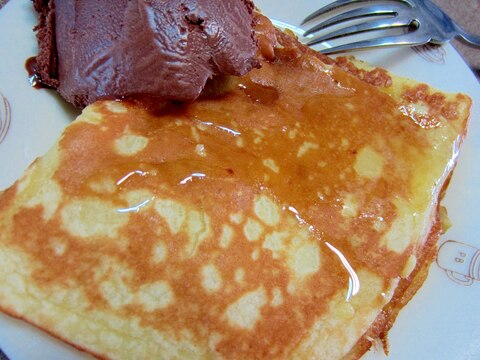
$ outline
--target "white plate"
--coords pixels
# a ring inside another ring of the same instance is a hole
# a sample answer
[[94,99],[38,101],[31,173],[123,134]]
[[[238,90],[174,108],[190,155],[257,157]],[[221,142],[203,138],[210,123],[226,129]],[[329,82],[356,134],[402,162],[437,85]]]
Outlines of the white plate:
[[[37,21],[30,0],[15,0],[8,3],[0,12],[0,92],[7,101],[0,98],[0,138],[8,130],[0,144],[0,190],[10,185],[18,178],[33,159],[45,153],[66,125],[77,113],[52,91],[34,89],[30,87],[24,65],[27,58],[36,54],[36,41],[32,28]],[[448,45],[438,49],[421,54],[409,48],[360,52],[355,55],[399,75],[414,78],[447,92],[464,92],[474,100],[468,136],[462,148],[459,163],[444,201],[453,225],[441,242],[451,239],[480,248],[480,222],[478,218],[478,206],[480,199],[480,86],[471,71],[452,47]],[[402,311],[389,335],[390,343],[390,360],[419,359],[480,359],[480,283],[475,281],[469,286],[463,286],[451,280],[437,264],[433,264],[427,281],[414,298]],[[19,321],[0,315],[0,347],[12,360],[35,359],[86,359],[85,355]],[[308,14],[327,1],[313,0],[286,1],[266,0],[257,0],[256,5],[271,18],[297,26],[304,15]],[[370,351],[364,359],[385,359],[381,351]]]

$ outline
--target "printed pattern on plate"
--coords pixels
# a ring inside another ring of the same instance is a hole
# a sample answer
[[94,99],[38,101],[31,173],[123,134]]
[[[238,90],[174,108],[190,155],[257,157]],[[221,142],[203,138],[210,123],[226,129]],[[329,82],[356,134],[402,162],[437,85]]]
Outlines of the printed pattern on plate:
[[468,286],[472,285],[476,281],[480,281],[480,249],[470,245],[452,240],[448,240],[441,245],[437,257],[437,263],[440,268],[444,270],[449,279],[461,285]]
[[0,92],[0,143],[4,140],[7,134],[8,130],[10,126],[11,118],[11,111],[10,104],[7,98]]
[[432,44],[428,43],[428,44],[417,46],[411,48],[421,57],[429,62],[440,64],[445,64],[446,50],[442,45]]

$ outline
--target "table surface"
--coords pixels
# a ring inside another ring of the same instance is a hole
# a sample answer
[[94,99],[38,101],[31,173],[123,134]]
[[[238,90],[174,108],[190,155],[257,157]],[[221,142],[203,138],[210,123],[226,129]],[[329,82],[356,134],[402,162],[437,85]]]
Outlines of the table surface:
[[[456,21],[468,31],[474,33],[478,33],[477,26],[480,16],[480,2],[477,0],[466,0],[455,2],[448,0],[432,0],[436,3],[443,9]],[[452,44],[459,52],[472,69],[476,76],[480,79],[480,49],[471,47],[457,40],[453,40]],[[0,360],[8,360],[4,353],[0,350]],[[10,0],[0,0],[0,10],[6,3]]]

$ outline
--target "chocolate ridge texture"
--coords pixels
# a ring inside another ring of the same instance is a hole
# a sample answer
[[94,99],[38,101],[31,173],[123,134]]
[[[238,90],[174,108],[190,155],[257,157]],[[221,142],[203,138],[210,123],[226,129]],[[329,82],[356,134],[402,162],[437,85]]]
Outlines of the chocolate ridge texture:
[[54,1],[34,0],[34,6],[39,15],[39,23],[36,27],[39,49],[36,71],[42,83],[56,89],[64,99],[78,107],[83,107],[103,97],[119,98],[138,95],[158,97],[171,100],[192,101],[199,96],[208,79],[216,75],[243,75],[259,65],[256,55],[257,47],[253,29],[253,3],[248,0],[206,0],[164,1],[157,0],[143,1],[94,1],[82,0]]

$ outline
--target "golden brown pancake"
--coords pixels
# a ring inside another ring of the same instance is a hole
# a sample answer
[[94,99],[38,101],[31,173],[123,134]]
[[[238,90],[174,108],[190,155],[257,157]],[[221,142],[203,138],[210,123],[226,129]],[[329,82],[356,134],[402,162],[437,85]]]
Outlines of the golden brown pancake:
[[462,94],[446,94],[410,80],[401,79],[351,59],[331,60],[305,48],[287,35],[269,33],[265,37],[276,38],[276,45],[262,67],[241,78],[229,78],[198,101],[188,105],[148,106],[136,101],[100,101],[86,108],[45,156],[36,160],[21,179],[0,194],[0,307],[5,313],[22,319],[99,358],[232,359],[335,359],[360,357],[376,338],[384,338],[398,311],[422,284],[442,227],[438,215],[439,201],[455,163],[457,150],[465,132],[471,99]]

